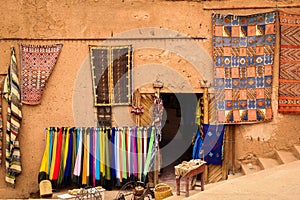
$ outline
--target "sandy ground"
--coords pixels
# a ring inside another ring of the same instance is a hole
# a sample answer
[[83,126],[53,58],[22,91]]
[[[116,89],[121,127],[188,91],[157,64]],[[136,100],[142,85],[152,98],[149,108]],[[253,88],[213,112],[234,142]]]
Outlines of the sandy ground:
[[[191,200],[195,200],[202,199],[200,200],[210,199],[219,200],[223,199],[238,200],[242,199],[245,200],[267,200],[265,199],[279,200],[300,199],[300,160],[257,172],[253,174],[241,176],[242,175],[234,175],[237,177],[232,177],[228,180],[212,184],[205,185],[205,189],[203,192],[199,186],[194,190],[190,190],[190,197],[186,198],[185,193],[181,193],[180,196],[176,196],[175,180],[164,181],[173,188],[173,195],[166,200],[180,200],[184,199]],[[104,191],[105,200],[113,200],[119,191]],[[183,181],[181,190],[184,189]],[[57,193],[53,197],[57,197]]]
[[[300,161],[294,161],[296,162],[289,163],[265,170],[260,171],[256,173],[225,181],[213,184],[207,186],[203,192],[199,192],[196,194],[186,199],[194,200],[215,199],[213,200],[224,199],[229,199],[233,200],[238,199],[244,199],[250,200],[254,199],[263,200],[268,199],[277,200],[300,199]],[[172,199],[178,199],[176,198],[169,198]]]

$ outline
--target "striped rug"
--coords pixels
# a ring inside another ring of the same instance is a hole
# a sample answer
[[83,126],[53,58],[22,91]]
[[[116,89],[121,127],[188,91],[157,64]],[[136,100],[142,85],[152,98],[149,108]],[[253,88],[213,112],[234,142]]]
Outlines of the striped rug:
[[279,17],[280,21],[280,32],[281,36],[280,43],[280,65],[279,74],[278,107],[278,113],[291,113],[300,114],[300,14],[293,14],[285,12],[280,11]]

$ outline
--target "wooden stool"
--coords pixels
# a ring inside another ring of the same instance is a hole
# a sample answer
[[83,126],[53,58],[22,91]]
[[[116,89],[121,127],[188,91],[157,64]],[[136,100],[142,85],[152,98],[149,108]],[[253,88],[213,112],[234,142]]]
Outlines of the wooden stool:
[[[201,176],[201,185],[196,185],[194,186],[199,186],[201,187],[201,191],[204,191],[204,178],[203,174],[205,170],[205,164],[200,165],[199,167],[192,170],[185,175],[186,187],[186,192],[185,190],[186,195],[184,196],[189,197],[189,186],[190,178],[194,176],[199,175]],[[180,195],[180,181],[181,177],[177,178],[176,177],[177,194],[178,195]]]

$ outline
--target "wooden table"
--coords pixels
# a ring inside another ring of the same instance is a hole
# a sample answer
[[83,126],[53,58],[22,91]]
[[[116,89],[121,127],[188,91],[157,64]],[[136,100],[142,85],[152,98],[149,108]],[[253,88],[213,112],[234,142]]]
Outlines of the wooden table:
[[[184,176],[183,179],[185,176],[186,185],[186,189],[185,191],[186,195],[184,196],[188,197],[189,195],[189,188],[190,178],[194,177],[192,176],[200,175],[201,177],[201,185],[194,185],[201,187],[201,191],[204,191],[204,174],[203,176],[205,169],[205,164],[203,164],[198,167],[194,169],[193,169]],[[177,194],[178,195],[180,195],[180,179],[183,177],[178,177],[177,179],[176,177]]]

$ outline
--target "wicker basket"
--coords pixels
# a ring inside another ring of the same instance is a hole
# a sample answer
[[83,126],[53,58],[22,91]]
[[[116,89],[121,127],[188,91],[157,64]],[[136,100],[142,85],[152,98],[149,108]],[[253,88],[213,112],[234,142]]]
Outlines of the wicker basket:
[[156,185],[154,191],[155,200],[161,200],[168,197],[173,195],[172,193],[172,189],[169,185],[162,183],[160,183]]

